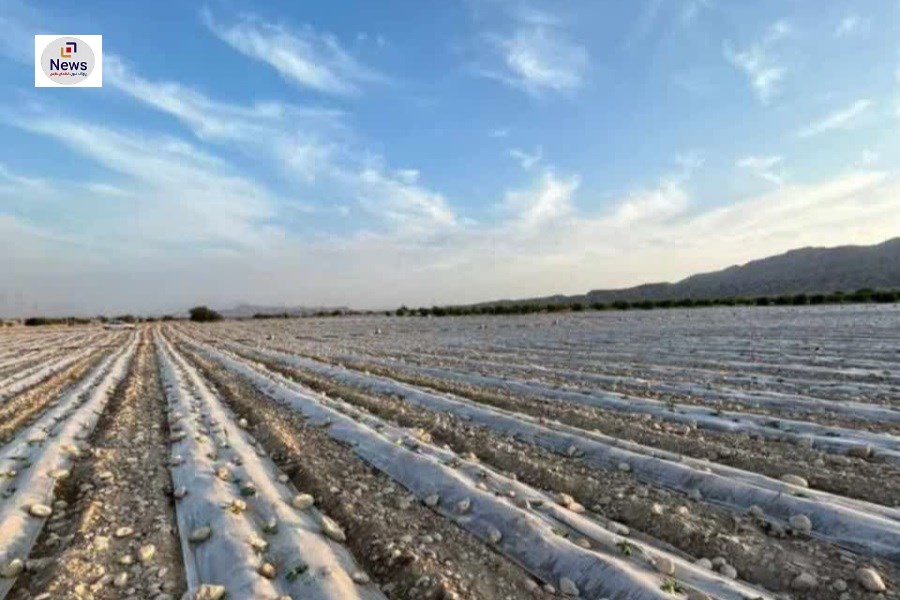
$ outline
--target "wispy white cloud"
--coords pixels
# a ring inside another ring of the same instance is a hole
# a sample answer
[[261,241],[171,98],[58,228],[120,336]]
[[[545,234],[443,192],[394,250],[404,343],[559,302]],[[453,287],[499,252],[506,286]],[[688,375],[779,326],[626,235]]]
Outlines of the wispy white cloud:
[[394,224],[397,230],[405,234],[433,235],[447,228],[451,228],[457,225],[457,217],[442,195],[410,182],[408,175],[392,176],[373,168],[367,168],[358,173],[341,175],[356,191],[357,199],[363,207]]
[[783,161],[783,156],[746,156],[736,161],[736,166],[752,173],[756,176],[764,180],[779,186],[784,184],[785,180],[785,173],[779,168]]
[[779,20],[769,27],[762,39],[746,48],[739,50],[734,49],[727,41],[724,46],[724,54],[727,61],[745,74],[758,98],[763,105],[768,105],[779,92],[781,84],[785,77],[787,70],[772,49],[777,43],[791,35],[792,27],[787,21]]
[[797,135],[801,137],[810,137],[831,131],[848,129],[865,113],[873,106],[873,101],[866,99],[860,99],[845,107],[837,110],[827,115],[821,119],[811,123],[798,131]]
[[640,9],[634,23],[628,31],[625,40],[625,49],[632,49],[645,40],[651,39],[656,35],[666,35],[678,27],[690,27],[698,21],[703,13],[715,6],[713,0],[636,0],[630,4],[639,5]]
[[532,152],[525,151],[517,148],[513,148],[508,151],[509,156],[518,162],[524,170],[529,171],[543,159],[543,150],[541,146],[537,146]]
[[835,28],[834,35],[838,38],[844,38],[864,32],[868,26],[868,20],[860,17],[859,15],[851,13],[843,17],[839,22]]
[[194,89],[172,81],[153,81],[142,78],[118,56],[111,55],[104,58],[104,78],[106,84],[130,96],[135,100],[177,118],[202,139],[224,141],[246,141],[259,138],[270,133],[272,129],[289,122],[298,130],[319,130],[325,127],[334,129],[341,126],[342,112],[334,109],[301,107],[280,102],[261,102],[251,106],[243,106],[215,101]]
[[[278,235],[278,229],[270,223],[281,200],[264,186],[236,172],[232,166],[177,138],[116,129],[50,114],[36,116],[20,115],[14,124],[27,131],[56,140],[78,154],[104,168],[121,181],[121,185],[100,181],[88,181],[73,189],[71,182],[48,181],[48,193],[42,195],[43,202],[77,202],[85,233],[124,243],[123,249],[146,250],[172,244],[195,244],[234,248],[265,248],[271,236]],[[113,196],[120,207],[107,214],[103,196]],[[121,207],[141,218],[116,221]]]
[[684,152],[677,154],[674,158],[674,162],[679,168],[679,172],[671,178],[681,181],[689,179],[693,176],[695,172],[705,164],[705,159],[700,152],[693,150],[692,151]]
[[20,187],[24,187],[35,188],[47,186],[47,181],[41,178],[29,177],[17,174],[0,162],[0,187],[4,184]]
[[688,195],[683,186],[681,181],[671,178],[666,178],[661,181],[657,187],[637,191],[630,194],[620,203],[611,217],[611,222],[622,226],[645,222],[661,222],[681,214],[688,206]]
[[488,58],[480,61],[474,70],[480,75],[532,93],[548,91],[563,93],[572,93],[583,85],[585,73],[589,64],[588,52],[584,46],[572,41],[561,19],[542,11],[518,9],[511,14],[512,28],[505,34],[487,33],[483,37],[487,44]]
[[687,0],[682,8],[681,17],[682,21],[688,23],[692,22],[698,18],[701,13],[705,10],[713,8],[714,5],[712,0]]
[[[269,102],[246,106],[215,101],[194,89],[171,82],[146,80],[138,76],[120,59],[113,57],[109,71],[110,84],[142,103],[174,117],[186,125],[198,138],[227,145],[237,144],[247,156],[271,163],[291,182],[303,185],[302,191],[312,195],[314,185],[328,190],[328,195],[356,200],[362,208],[387,226],[422,232],[430,225],[438,229],[454,224],[456,217],[443,197],[420,184],[418,171],[411,169],[390,170],[382,158],[356,145],[354,133],[344,124],[343,114],[337,111]],[[292,208],[310,209],[307,203],[291,202]]]
[[235,22],[225,23],[216,20],[208,9],[204,9],[200,15],[210,31],[237,51],[251,58],[268,64],[275,69],[286,79],[298,85],[331,94],[348,94],[358,92],[364,85],[385,81],[385,77],[360,63],[354,56],[344,49],[337,37],[330,34],[317,32],[310,25],[295,30],[281,24],[268,23],[255,16],[244,16]]
[[492,138],[505,138],[509,136],[509,129],[505,128],[498,128],[489,131],[488,136]]
[[861,153],[858,160],[856,162],[856,167],[866,168],[870,168],[880,161],[881,156],[879,152],[870,148],[866,148]]
[[572,197],[580,184],[580,179],[576,176],[561,178],[548,169],[532,188],[523,190],[507,191],[502,207],[511,217],[510,225],[516,229],[523,229],[531,231],[559,220],[571,214],[573,210]]

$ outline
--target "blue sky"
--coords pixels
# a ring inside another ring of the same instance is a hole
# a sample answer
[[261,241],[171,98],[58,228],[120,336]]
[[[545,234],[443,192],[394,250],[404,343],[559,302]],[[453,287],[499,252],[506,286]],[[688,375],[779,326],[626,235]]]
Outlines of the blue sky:
[[[351,2],[81,2],[0,0],[0,251],[0,313],[167,311],[202,302],[225,306],[240,302],[374,307],[476,301],[671,280],[801,246],[877,242],[900,233],[897,161],[900,151],[900,2],[670,0],[521,2],[510,0]],[[99,89],[33,88],[33,35],[39,33],[104,35],[104,87]]]

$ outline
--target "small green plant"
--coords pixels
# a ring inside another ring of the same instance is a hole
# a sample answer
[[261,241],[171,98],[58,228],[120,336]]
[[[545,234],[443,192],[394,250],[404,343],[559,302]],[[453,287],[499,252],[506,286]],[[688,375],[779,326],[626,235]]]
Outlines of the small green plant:
[[667,577],[663,582],[660,588],[664,592],[672,594],[680,593],[684,591],[682,587],[677,580],[671,577]]
[[307,564],[303,563],[299,563],[292,568],[288,570],[285,576],[288,581],[294,581],[307,572],[309,568]]
[[633,554],[635,547],[626,540],[622,539],[624,540],[619,541],[616,545],[620,552],[625,556],[630,556]]

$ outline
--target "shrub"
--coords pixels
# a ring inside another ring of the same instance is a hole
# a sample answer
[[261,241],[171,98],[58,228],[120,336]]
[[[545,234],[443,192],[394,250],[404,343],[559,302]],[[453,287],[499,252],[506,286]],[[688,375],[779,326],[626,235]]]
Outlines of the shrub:
[[223,319],[222,315],[215,311],[205,306],[197,306],[189,310],[190,320],[196,322],[210,322],[219,321]]

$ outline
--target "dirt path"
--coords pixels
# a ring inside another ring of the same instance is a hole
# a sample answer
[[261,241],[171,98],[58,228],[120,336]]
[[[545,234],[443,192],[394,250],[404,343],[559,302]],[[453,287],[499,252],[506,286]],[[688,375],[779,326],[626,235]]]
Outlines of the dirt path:
[[300,489],[309,490],[321,506],[343,526],[347,533],[347,544],[358,561],[392,599],[518,599],[547,597],[546,593],[523,571],[467,533],[425,507],[393,481],[370,468],[348,448],[334,441],[322,431],[307,425],[301,416],[263,396],[240,378],[212,365],[181,347],[236,413],[247,420],[250,430]]
[[25,577],[21,577],[10,597],[14,599],[48,600],[54,598],[171,600],[179,598],[184,588],[180,552],[169,491],[170,483],[166,462],[167,436],[163,399],[149,333],[145,334],[126,380],[111,400],[89,443],[92,453],[78,464],[58,496],[53,515],[32,554]]

